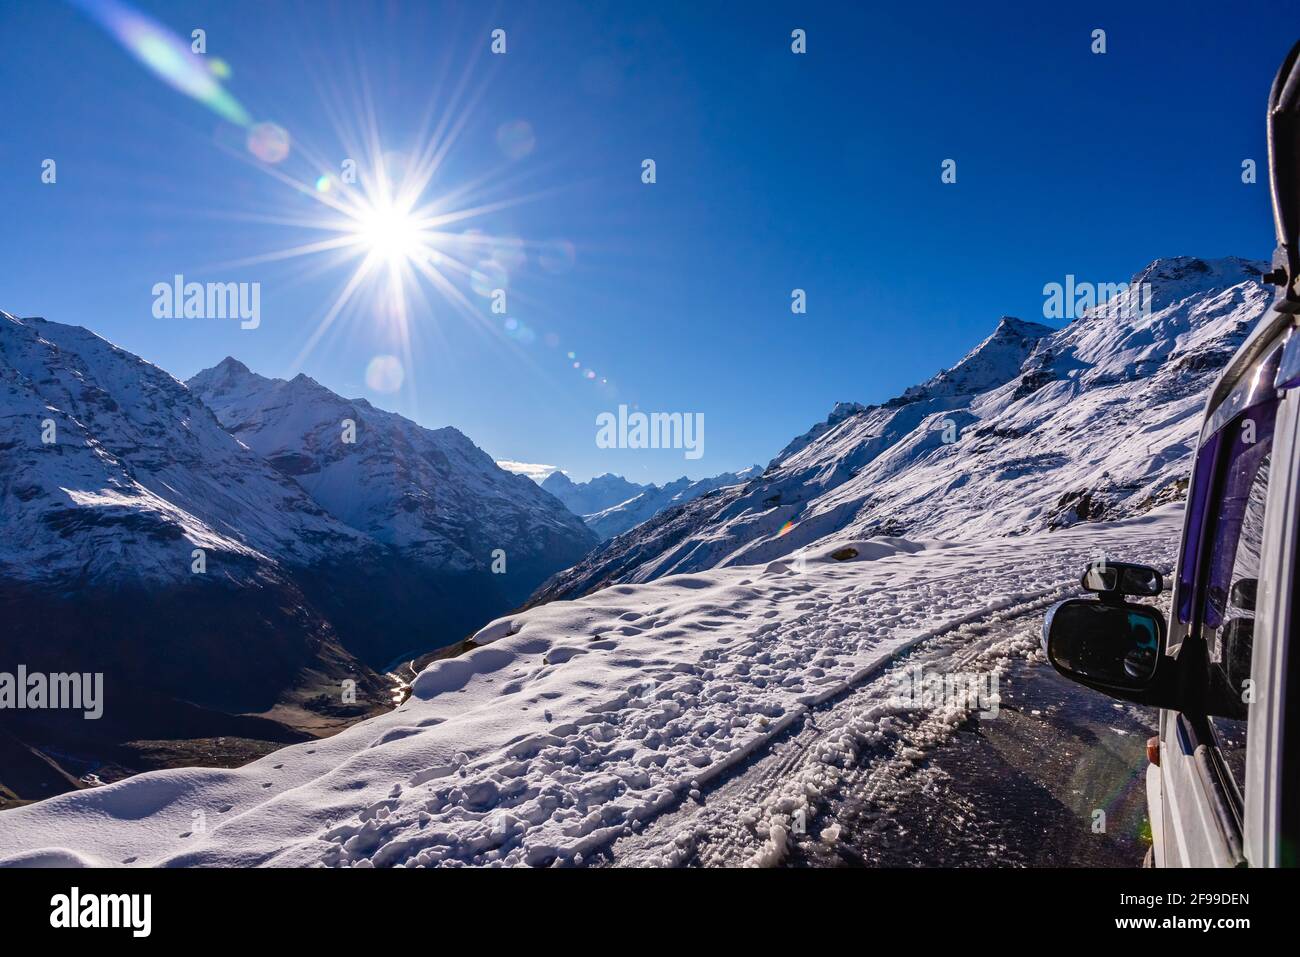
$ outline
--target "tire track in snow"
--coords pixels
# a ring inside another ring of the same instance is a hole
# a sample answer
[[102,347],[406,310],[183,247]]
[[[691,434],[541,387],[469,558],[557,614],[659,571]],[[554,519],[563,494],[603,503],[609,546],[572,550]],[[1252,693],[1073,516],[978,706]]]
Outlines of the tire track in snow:
[[[924,864],[925,847],[911,848],[912,858],[897,861],[869,846],[880,838],[869,831],[880,818],[901,832],[922,822],[897,822],[888,816],[899,795],[931,787],[937,774],[926,766],[929,758],[946,747],[972,714],[972,708],[950,704],[921,712],[892,703],[902,673],[920,664],[928,674],[1017,672],[1017,679],[1032,670],[1049,675],[1057,701],[1080,690],[1056,676],[1039,651],[1043,611],[1055,601],[1078,592],[1073,586],[1062,586],[1030,600],[1009,604],[918,640],[872,669],[866,680],[806,714],[802,722],[696,800],[658,819],[640,835],[618,841],[602,862],[619,866],[772,866],[784,863],[793,851],[799,864],[862,863]],[[1082,689],[1081,700],[1105,719],[1110,708],[1123,709],[1129,730],[1110,728],[1120,734],[1137,734],[1143,726],[1131,713],[1142,710],[1110,703]],[[999,863],[996,849],[975,842],[946,856],[965,863]],[[941,809],[953,817],[979,820],[979,809],[959,806],[960,797],[947,796],[953,805]],[[1003,820],[994,822],[1004,830],[1027,823]],[[1124,863],[1123,859],[1096,859],[1095,854],[1088,863]],[[845,818],[858,833],[845,833],[840,818]],[[1014,820],[1016,811],[1003,809],[1003,815]],[[937,802],[932,798],[925,807],[933,813]]]
[[[802,808],[804,829],[816,817],[817,801],[809,799],[832,783],[846,782],[858,757],[895,759],[909,767],[926,747],[938,745],[967,715],[963,708],[923,714],[888,702],[897,690],[898,674],[919,664],[936,673],[1003,668],[1011,656],[1031,652],[1037,645],[1042,611],[1076,589],[1064,584],[1033,595],[1005,599],[931,632],[919,635],[855,677],[850,686],[829,694],[765,743],[764,747],[718,777],[699,796],[660,816],[639,835],[619,839],[602,863],[642,866],[777,864],[783,859],[795,813]],[[843,775],[829,774],[828,753],[842,766]]]

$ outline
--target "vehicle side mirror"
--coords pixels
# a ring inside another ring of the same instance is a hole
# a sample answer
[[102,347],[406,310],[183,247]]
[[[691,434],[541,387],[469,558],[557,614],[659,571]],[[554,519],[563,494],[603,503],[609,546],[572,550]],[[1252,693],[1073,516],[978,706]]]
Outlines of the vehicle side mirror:
[[1106,561],[1090,564],[1082,577],[1081,584],[1086,591],[1116,596],[1123,595],[1150,597],[1158,596],[1163,591],[1163,577],[1156,569],[1136,564]]
[[1258,580],[1250,578],[1240,578],[1232,585],[1229,595],[1230,605],[1241,611],[1254,613],[1256,606]]
[[1177,697],[1174,693],[1176,662],[1164,655],[1167,633],[1164,617],[1154,607],[1112,600],[1068,599],[1054,605],[1047,614],[1043,629],[1043,648],[1053,667],[1065,677],[1120,699],[1161,707],[1177,707]]
[[1248,705],[1242,694],[1251,678],[1253,638],[1258,587],[1258,579],[1240,578],[1230,588],[1227,616],[1223,622],[1218,638],[1222,679],[1210,681],[1205,707],[1208,714],[1244,720],[1248,713]]
[[1251,677],[1254,618],[1249,615],[1242,615],[1225,622],[1220,638],[1224,652],[1223,671],[1227,686],[1221,688],[1217,682],[1212,683],[1207,709],[1210,714],[1242,720],[1247,717],[1248,707],[1242,696],[1243,691]]

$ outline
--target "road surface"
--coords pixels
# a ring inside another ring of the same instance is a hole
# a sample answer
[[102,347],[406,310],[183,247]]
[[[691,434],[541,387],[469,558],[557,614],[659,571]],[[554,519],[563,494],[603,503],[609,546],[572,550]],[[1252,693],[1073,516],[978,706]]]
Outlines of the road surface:
[[[1138,866],[1145,854],[1147,825],[1143,787],[1146,738],[1155,731],[1155,710],[1119,703],[1060,678],[1037,650],[1045,603],[1039,601],[972,623],[926,641],[864,683],[815,710],[752,759],[636,833],[618,840],[597,864],[618,866],[733,866],[749,864],[795,866]],[[917,708],[891,712],[886,703],[897,698],[901,673],[998,675],[996,715],[965,708]],[[800,794],[812,796],[813,814],[787,820],[779,834],[769,825]],[[841,754],[846,739],[856,744],[851,762],[828,763],[828,742]]]

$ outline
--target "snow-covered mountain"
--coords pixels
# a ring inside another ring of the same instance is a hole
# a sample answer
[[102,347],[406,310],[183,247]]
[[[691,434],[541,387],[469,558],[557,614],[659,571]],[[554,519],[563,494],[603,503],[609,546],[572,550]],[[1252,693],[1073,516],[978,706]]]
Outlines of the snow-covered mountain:
[[[829,418],[789,444],[759,477],[662,513],[632,531],[613,539],[540,589],[533,602],[575,597],[607,583],[647,581],[671,574],[771,561],[838,532],[860,538],[878,535],[974,540],[1134,515],[1181,496],[1186,483],[1206,390],[1271,301],[1271,291],[1258,280],[1265,264],[1237,258],[1212,260],[1181,257],[1156,261],[1134,276],[1124,297],[1092,308],[1060,330],[1004,317],[990,336],[952,367],[880,405],[838,404]],[[1149,284],[1150,308],[1139,309],[1142,285]]]
[[[226,432],[203,403],[172,376],[82,328],[0,313],[0,514],[0,579],[31,582],[171,583],[191,581],[191,549],[203,548],[261,562],[313,563],[327,556],[355,555],[365,538],[326,514],[293,482]],[[251,580],[253,565],[224,566],[221,575],[242,583]]]
[[596,542],[581,521],[529,478],[506,471],[455,428],[427,429],[399,415],[376,408],[364,399],[346,400],[302,373],[290,381],[260,376],[230,357],[189,379],[188,386],[216,415],[224,428],[294,482],[334,518],[434,571],[463,573],[490,572],[494,551],[504,552],[507,573],[498,577],[509,600],[521,601],[538,581],[580,559]]
[[[455,642],[526,597],[546,576],[573,562],[597,541],[580,520],[528,479],[506,473],[455,429],[428,430],[362,401],[347,402],[304,376],[287,383],[254,375],[231,359],[195,378],[195,388],[82,328],[0,313],[0,613],[5,621],[0,670],[103,672],[114,707],[81,738],[252,734],[228,714],[270,712],[294,724],[303,709],[332,718],[381,709],[390,690],[377,671],[399,654],[418,653]],[[357,707],[340,708],[340,681],[357,682]],[[341,441],[344,418],[355,422],[356,442]],[[285,729],[256,729],[263,740]]]
[[[361,634],[342,635],[330,616],[329,603],[309,597],[330,572],[367,567],[377,556],[377,546],[321,509],[295,484],[227,433],[201,401],[172,376],[82,328],[0,313],[0,613],[5,621],[0,670],[103,672],[113,705],[91,729],[79,720],[78,741],[87,748],[101,735],[249,734],[208,711],[264,711],[296,693],[304,699],[347,678],[356,681],[362,714],[385,691],[384,681],[361,659],[372,658],[378,643]],[[6,723],[57,722],[61,714],[5,712]]]
[[595,513],[582,515],[584,522],[603,541],[624,533],[666,509],[681,505],[704,494],[726,486],[744,483],[762,471],[761,466],[756,465],[734,472],[730,472],[699,480],[692,480],[684,476],[661,486],[650,484],[634,497]]
[[627,501],[639,495],[652,486],[632,482],[619,475],[608,473],[593,478],[587,482],[575,483],[564,472],[556,471],[549,475],[541,484],[541,488],[557,498],[574,514],[584,516],[594,514]]

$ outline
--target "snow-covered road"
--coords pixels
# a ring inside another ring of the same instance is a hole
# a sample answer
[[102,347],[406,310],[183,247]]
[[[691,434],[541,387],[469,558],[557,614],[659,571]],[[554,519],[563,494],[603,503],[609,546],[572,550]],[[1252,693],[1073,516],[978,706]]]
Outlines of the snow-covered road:
[[872,866],[1105,866],[1135,868],[1150,845],[1145,790],[1145,740],[1155,732],[1155,710],[1120,704],[1060,677],[1040,655],[1011,658],[1001,681],[1002,706],[995,721],[973,715],[889,788],[872,787],[878,769],[889,775],[894,765],[867,766],[826,802],[823,818],[840,826],[840,840],[831,844],[806,839],[793,846],[786,862],[793,865],[858,864]]
[[[1082,567],[1102,554],[1169,567],[1178,533],[1179,511],[1167,507],[1135,520],[962,546],[889,540],[820,543],[801,563],[786,560],[605,589],[577,602],[555,602],[487,626],[469,654],[429,665],[413,683],[412,696],[401,708],[324,740],[286,748],[238,770],[184,769],[152,773],[0,815],[0,851],[14,863],[295,865],[578,864],[610,858],[642,863],[773,864],[784,860],[797,826],[831,846],[838,835],[820,814],[845,793],[884,792],[907,776],[927,747],[948,739],[967,716],[962,708],[913,709],[854,691],[874,687],[893,658],[911,648],[940,671],[997,670],[1032,648],[1038,632],[1028,624],[1050,600],[1075,592]],[[883,762],[857,760],[864,747],[893,755]],[[846,545],[858,553],[843,561],[831,556]],[[807,734],[807,747],[782,746]]]
[[[1050,864],[1137,865],[1144,848],[1135,838],[1146,813],[1138,784],[1145,764],[1143,741],[1154,729],[1154,710],[1119,704],[1058,677],[1038,649],[1043,613],[1050,600],[1037,600],[1010,608],[934,636],[880,669],[878,675],[809,713],[785,734],[704,791],[631,836],[617,840],[600,862],[620,866],[856,865],[923,866]],[[978,703],[951,702],[938,708],[899,708],[898,692],[918,670],[928,676],[997,675],[998,709],[981,717]],[[1098,825],[1097,808],[1113,818]]]

